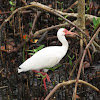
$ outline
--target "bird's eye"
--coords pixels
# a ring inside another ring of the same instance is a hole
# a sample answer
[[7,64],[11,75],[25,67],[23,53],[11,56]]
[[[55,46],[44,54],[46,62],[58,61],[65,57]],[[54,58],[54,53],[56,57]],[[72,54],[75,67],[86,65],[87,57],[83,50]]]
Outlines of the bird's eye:
[[65,28],[63,32],[66,33],[68,32]]

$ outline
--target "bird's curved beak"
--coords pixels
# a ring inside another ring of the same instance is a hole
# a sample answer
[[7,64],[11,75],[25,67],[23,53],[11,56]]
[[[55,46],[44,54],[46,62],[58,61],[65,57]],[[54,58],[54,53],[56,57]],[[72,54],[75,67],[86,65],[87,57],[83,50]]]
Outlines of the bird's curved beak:
[[72,37],[76,36],[80,37],[77,33],[73,32],[71,32],[65,29],[63,32],[64,32],[66,36],[68,36]]
[[72,36],[70,37],[79,36],[77,33],[74,32],[66,31],[68,32],[64,34],[67,36]]

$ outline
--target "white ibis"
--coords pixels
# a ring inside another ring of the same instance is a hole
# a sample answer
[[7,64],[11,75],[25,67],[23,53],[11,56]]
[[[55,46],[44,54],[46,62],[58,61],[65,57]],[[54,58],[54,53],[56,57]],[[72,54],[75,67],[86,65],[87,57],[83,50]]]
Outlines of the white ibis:
[[[25,61],[25,62],[20,65],[18,69],[18,73],[23,72],[25,72],[31,70],[36,73],[40,73],[44,75],[45,75],[47,76],[43,79],[44,85],[45,90],[48,90],[46,89],[46,85],[45,81],[47,77],[47,81],[50,82],[50,79],[46,72],[49,70],[45,68],[50,68],[54,66],[58,63],[59,63],[60,60],[66,55],[68,48],[68,42],[65,37],[65,35],[70,35],[72,36],[77,34],[72,32],[71,32],[67,30],[64,28],[60,28],[57,33],[57,36],[59,40],[62,44],[62,46],[54,46],[46,47],[37,52],[31,57]],[[41,69],[44,69],[44,72],[40,72]]]

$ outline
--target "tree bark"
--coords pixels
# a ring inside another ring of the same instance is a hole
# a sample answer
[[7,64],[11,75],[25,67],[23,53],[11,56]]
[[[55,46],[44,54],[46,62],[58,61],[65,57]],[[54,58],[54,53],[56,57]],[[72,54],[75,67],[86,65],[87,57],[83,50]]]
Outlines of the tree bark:
[[78,13],[77,20],[77,24],[80,28],[84,30],[85,28],[85,0],[78,0]]

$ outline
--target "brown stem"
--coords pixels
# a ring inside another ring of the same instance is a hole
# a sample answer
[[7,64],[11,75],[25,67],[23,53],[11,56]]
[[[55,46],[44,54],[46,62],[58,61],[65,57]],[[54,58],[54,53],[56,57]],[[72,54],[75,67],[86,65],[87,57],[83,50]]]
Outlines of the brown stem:
[[65,10],[63,11],[67,12],[71,9],[78,4],[78,1],[75,1],[72,5]]
[[27,4],[25,0],[20,0],[25,4],[23,5],[27,5]]
[[[87,51],[90,62],[92,62],[92,59],[89,48],[88,47]],[[87,42],[85,38],[84,41],[84,42],[87,47]]]
[[30,37],[25,41],[18,45],[18,47],[13,49],[14,50],[4,50],[0,49],[0,50],[5,52],[9,54],[9,53],[16,52],[21,48],[22,48],[24,44],[33,38],[34,38],[43,33],[50,30],[64,26],[69,25],[66,23],[58,25],[57,25],[46,28],[35,32],[34,35],[33,35]]
[[36,13],[34,20],[33,21],[31,32],[28,34],[33,35],[32,33],[34,33],[32,31],[34,30],[36,23],[38,17],[40,16],[41,12],[39,11],[37,11],[37,15]]
[[[49,100],[49,99],[60,87],[72,84],[76,82],[76,80],[70,80],[66,82],[59,83],[54,87],[44,100]],[[79,80],[79,84],[80,83],[87,85],[92,88],[98,92],[100,92],[100,90],[94,86],[90,84],[89,83],[82,80]]]
[[77,90],[77,88],[80,76],[81,71],[83,64],[84,59],[87,52],[87,50],[94,40],[96,36],[99,32],[100,30],[100,26],[98,29],[89,42],[86,47],[83,53],[83,54],[80,64],[78,72],[77,79],[75,80],[77,80],[75,84],[74,94],[74,98],[72,99],[76,100],[76,95],[75,97]]
[[[24,4],[27,6],[21,7],[17,9],[13,12],[12,13],[1,25],[0,28],[0,32],[2,28],[10,19],[11,19],[14,14],[21,10],[26,9],[31,7],[35,7],[39,8],[43,10],[45,10],[54,14],[55,12],[61,15],[65,15],[78,17],[77,16],[77,14],[73,13],[65,13],[55,9],[49,7],[39,3],[35,2],[31,2],[32,5],[28,5]],[[97,17],[96,16],[88,15],[86,13],[85,17],[86,15],[86,18],[89,18],[87,19],[92,18],[90,19],[91,21],[94,16],[97,20]],[[85,32],[80,29],[78,29],[82,31],[81,32],[85,34]],[[21,0],[23,1],[25,0]]]
[[87,34],[85,34],[85,32],[80,28],[69,20],[65,18],[60,14],[59,15],[59,11],[55,9],[49,7],[40,3],[36,2],[31,2],[32,5],[36,7],[47,11],[54,14],[55,15],[60,17],[67,22],[72,25],[76,28],[81,32],[87,36]]
[[7,88],[9,87],[7,86],[4,86],[0,87],[0,89]]

